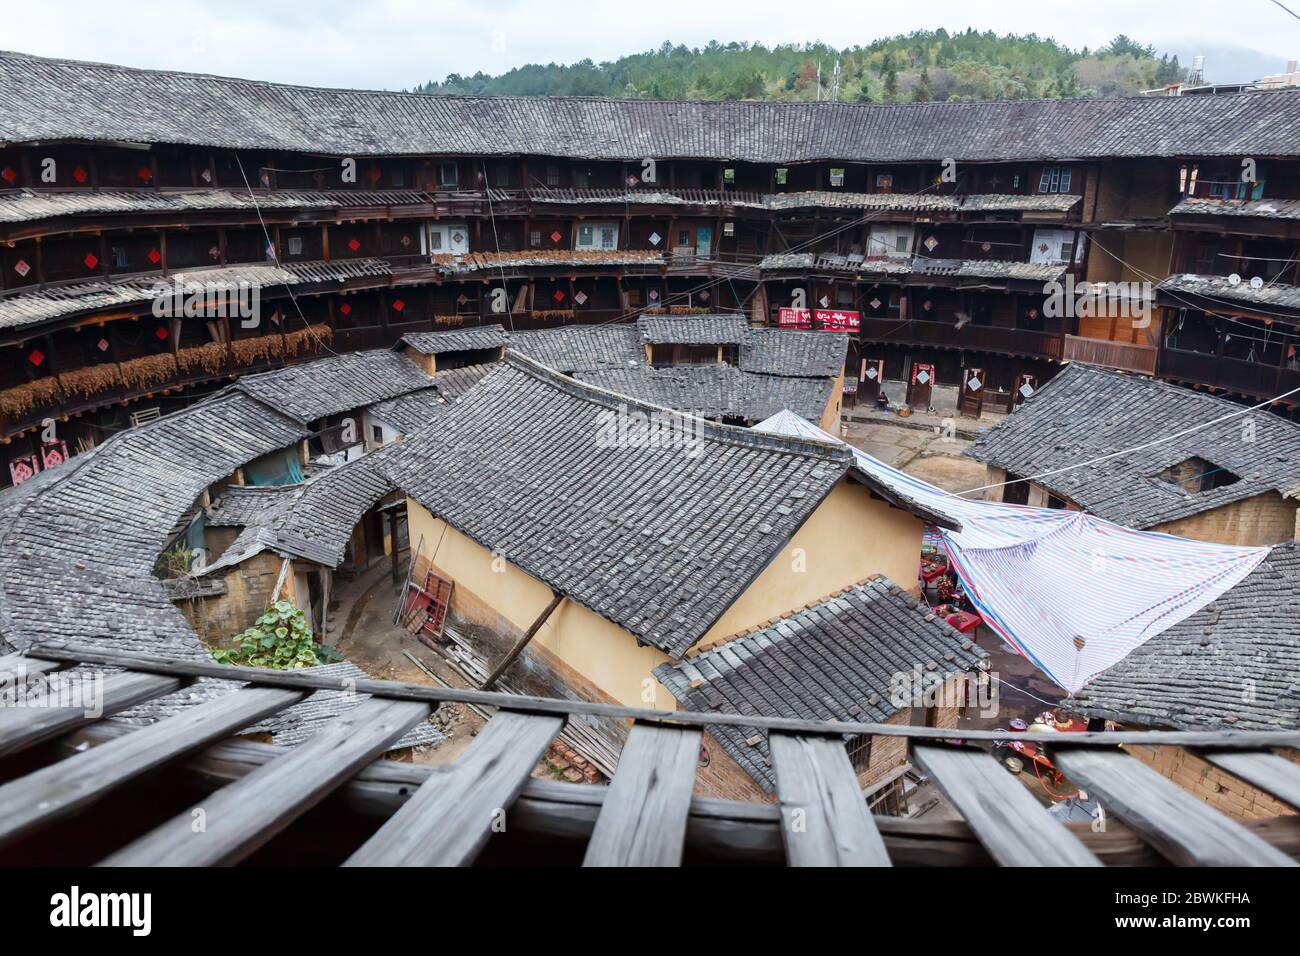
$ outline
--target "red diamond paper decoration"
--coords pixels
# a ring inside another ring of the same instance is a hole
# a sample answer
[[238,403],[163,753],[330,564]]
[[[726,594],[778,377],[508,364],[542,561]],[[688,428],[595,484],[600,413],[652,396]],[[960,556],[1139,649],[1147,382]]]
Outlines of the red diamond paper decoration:
[[99,261],[93,253],[89,253],[84,257],[83,262],[88,270],[94,270],[98,264]]
[[565,293],[561,290],[556,290],[553,297],[556,302],[559,303],[563,302],[566,297]]
[[102,352],[107,351],[111,345],[106,338],[101,338],[97,343],[97,348]]
[[354,252],[358,251],[360,249],[360,245],[359,241],[355,237],[349,241],[347,245],[350,250]]
[[138,177],[141,181],[146,182],[150,181],[152,177],[152,172],[150,168],[146,166],[141,166],[137,172]]
[[339,308],[339,310],[343,315],[347,315],[351,313],[352,308],[349,303],[343,303]]
[[25,260],[21,259],[14,265],[14,270],[22,277],[26,277],[31,270],[31,267]]
[[37,348],[32,350],[27,359],[35,366],[40,366],[45,359],[46,355]]
[[382,174],[381,170],[375,166],[371,166],[368,171],[368,175],[372,182],[376,182],[381,178]]
[[3,181],[12,185],[17,180],[17,173],[12,167],[6,167],[2,170],[0,170],[0,177]]
[[87,173],[80,165],[74,168],[72,174],[72,178],[79,184],[83,184],[87,178]]
[[552,232],[550,237],[552,241],[557,243],[561,241],[563,235],[557,230]]
[[168,336],[168,332],[165,326],[159,326],[155,331],[155,335],[160,341],[165,340]]
[[404,301],[400,298],[395,300],[392,304],[392,308],[400,313],[404,308]]
[[161,258],[160,252],[156,249],[151,249],[147,254],[147,258],[155,265],[159,263]]

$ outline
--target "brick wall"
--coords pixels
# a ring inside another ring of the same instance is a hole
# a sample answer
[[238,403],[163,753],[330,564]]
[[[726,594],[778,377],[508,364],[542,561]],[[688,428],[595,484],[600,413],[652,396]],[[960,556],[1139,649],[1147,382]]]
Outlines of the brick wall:
[[1262,791],[1215,767],[1199,757],[1181,748],[1127,745],[1123,748],[1132,755],[1226,815],[1239,819],[1250,819],[1296,814],[1293,810]]
[[1182,519],[1153,526],[1153,530],[1194,539],[1231,545],[1268,545],[1282,543],[1297,537],[1297,503],[1271,491]]

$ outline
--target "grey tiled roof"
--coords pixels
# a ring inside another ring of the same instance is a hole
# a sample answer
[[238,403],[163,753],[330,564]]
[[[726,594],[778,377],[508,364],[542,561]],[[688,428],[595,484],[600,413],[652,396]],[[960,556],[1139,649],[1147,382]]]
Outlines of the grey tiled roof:
[[660,368],[642,365],[630,368],[595,370],[575,373],[575,377],[608,390],[659,406],[712,418],[742,419],[753,424],[786,408],[811,421],[819,421],[831,397],[834,380],[828,377],[791,377],[749,373],[727,365],[689,365]]
[[1183,215],[1216,216],[1254,218],[1284,219],[1291,220],[1300,219],[1300,199],[1274,199],[1238,200],[1203,198],[1184,198],[1168,212],[1170,216]]
[[389,275],[391,271],[387,261],[365,258],[353,260],[244,265],[187,270],[165,277],[158,276],[92,280],[31,291],[19,291],[0,297],[0,329],[30,325],[77,313],[149,302],[156,296],[156,285],[162,283],[170,288],[175,281],[233,285],[245,283],[252,287],[264,288]]
[[1246,276],[1236,285],[1232,285],[1226,277],[1185,274],[1176,274],[1165,279],[1156,286],[1156,290],[1166,302],[1175,306],[1187,303],[1178,296],[1193,295],[1221,300],[1229,308],[1233,303],[1248,307],[1255,306],[1300,309],[1300,287],[1282,284],[1265,284],[1259,289],[1252,288],[1249,282],[1250,277]]
[[849,468],[852,454],[845,448],[761,435],[737,428],[691,420],[686,438],[699,444],[603,441],[621,408],[650,414],[657,410],[569,379],[509,351],[503,363],[439,416],[438,424],[395,446],[388,475],[415,500],[484,547],[503,554],[512,564],[670,655],[682,655],[739,596]]
[[16,223],[64,216],[164,212],[200,212],[208,210],[305,209],[331,209],[428,203],[431,199],[427,194],[409,190],[332,190],[324,191],[259,189],[252,191],[214,188],[177,189],[106,189],[93,191],[87,187],[79,189],[23,189],[0,191],[0,223]]
[[408,356],[386,349],[332,355],[315,361],[240,378],[233,388],[244,392],[305,424],[326,416],[357,409],[431,385],[432,381]]
[[268,550],[335,568],[342,562],[351,535],[365,513],[381,499],[395,489],[382,469],[382,462],[395,445],[389,445],[325,472],[299,485],[288,487],[275,496],[270,506],[251,516],[227,551],[209,564],[202,573],[208,574],[236,565],[261,552]]
[[1300,600],[1300,542],[1278,545],[1254,572],[1211,604],[1138,647],[1115,666],[1101,673],[1082,689],[1072,707],[1088,715],[1121,721],[1126,724],[1193,730],[1211,729],[1272,730],[1300,728]]
[[918,212],[956,211],[961,205],[961,197],[932,194],[838,192],[832,191],[808,191],[774,194],[763,197],[767,208],[775,210],[806,208],[836,208],[867,209],[881,211]]
[[30,493],[14,488],[14,504],[0,507],[7,519],[0,558],[0,635],[12,645],[23,647],[34,641],[54,638],[106,641],[118,648],[183,657],[203,654],[198,641],[153,574],[154,565],[180,515],[187,511],[205,488],[251,460],[294,443],[307,434],[301,426],[242,393],[229,390],[191,408],[110,437],[89,456],[80,456],[55,470]]
[[645,353],[636,326],[624,324],[594,326],[569,326],[553,329],[518,331],[509,334],[510,348],[537,361],[546,366],[566,374],[599,369],[624,367],[645,364]]
[[[1162,382],[1071,363],[1015,411],[978,440],[967,451],[971,456],[1020,476],[1034,475],[1159,440],[1232,413],[1245,413],[1187,435],[1095,464],[1039,479],[1039,483],[1099,516],[1132,527],[1147,528],[1273,490],[1287,496],[1300,492],[1300,426],[1272,413],[1250,412],[1230,401]],[[1241,477],[1237,482],[1194,494],[1156,476],[1168,467],[1198,457]]]
[[753,338],[753,329],[745,315],[711,315],[670,316],[666,315],[643,315],[636,322],[643,342],[650,344],[715,345],[742,345],[750,343]]
[[922,256],[910,257],[861,257],[833,254],[779,253],[765,256],[758,266],[763,272],[792,271],[842,272],[852,274],[900,276],[947,276],[959,278],[986,278],[1046,282],[1061,278],[1067,267],[1063,264],[1041,264],[996,260],[933,259]]
[[451,352],[472,351],[504,347],[506,343],[505,329],[499,324],[490,325],[433,332],[425,332],[406,334],[402,339],[403,344],[422,354],[435,355]]
[[770,329],[755,329],[751,341],[740,350],[740,366],[744,371],[781,376],[809,377],[814,376],[837,377],[844,369],[849,337],[845,332]]
[[[653,673],[686,710],[803,719],[885,722],[901,708],[891,693],[917,669],[929,679],[973,671],[986,655],[981,649],[885,577],[878,577],[773,623],[675,664],[661,664]],[[709,728],[721,745],[767,792],[774,784],[766,733],[753,728],[720,726]]]
[[430,387],[411,392],[373,405],[368,410],[373,417],[407,435],[412,434],[429,422],[444,401],[438,388]]
[[1082,200],[1082,196],[1065,193],[1045,193],[1041,194],[970,194],[962,197],[961,206],[962,211],[999,211],[1068,212]]
[[279,149],[336,155],[429,154],[470,155],[546,155],[635,160],[648,156],[774,162],[839,158],[864,162],[919,161],[1010,161],[1121,156],[1300,155],[1300,91],[1257,92],[1218,96],[1099,98],[963,103],[873,104],[464,97],[306,88],[211,76],[146,70],[0,53],[0,140],[18,142],[81,139]]
[[257,517],[270,508],[274,507],[293,486],[243,486],[233,485],[226,488],[206,511],[205,524],[212,527],[241,527],[254,523]]

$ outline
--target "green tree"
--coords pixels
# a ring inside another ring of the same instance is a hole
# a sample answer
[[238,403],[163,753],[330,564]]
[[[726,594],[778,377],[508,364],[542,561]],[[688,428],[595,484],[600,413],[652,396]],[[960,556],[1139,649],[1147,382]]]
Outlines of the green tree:
[[923,67],[919,77],[918,84],[913,93],[913,102],[926,102],[930,100],[932,95],[929,73],[927,68]]

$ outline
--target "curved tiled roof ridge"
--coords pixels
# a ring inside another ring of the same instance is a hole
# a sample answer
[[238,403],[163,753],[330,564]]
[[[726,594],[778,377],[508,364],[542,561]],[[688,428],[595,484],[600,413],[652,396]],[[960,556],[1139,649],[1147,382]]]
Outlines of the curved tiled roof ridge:
[[1213,96],[1050,99],[897,104],[755,101],[680,101],[598,98],[456,96],[295,86],[264,81],[43,58],[15,52],[0,52],[0,97],[9,107],[0,119],[0,140],[30,142],[64,138],[266,148],[343,155],[552,155],[629,161],[647,156],[781,162],[837,159],[847,161],[1020,161],[1117,156],[1229,155],[1300,155],[1300,90],[1246,92]]

